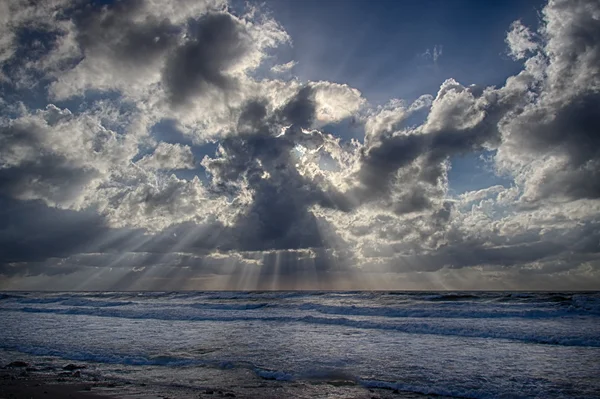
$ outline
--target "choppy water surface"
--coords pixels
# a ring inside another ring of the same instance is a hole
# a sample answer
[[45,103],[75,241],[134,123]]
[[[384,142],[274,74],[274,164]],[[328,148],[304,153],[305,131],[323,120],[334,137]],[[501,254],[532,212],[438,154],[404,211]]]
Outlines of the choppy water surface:
[[331,396],[384,388],[391,395],[435,394],[452,397],[487,398],[514,397],[541,397],[588,398],[600,397],[600,293],[524,293],[290,292],[210,292],[146,293],[0,293],[0,360],[5,362],[20,357],[39,363],[84,362],[88,373],[95,372],[128,382],[194,388],[226,385],[242,396],[247,392],[269,391],[274,396],[293,396],[309,387],[319,386]]

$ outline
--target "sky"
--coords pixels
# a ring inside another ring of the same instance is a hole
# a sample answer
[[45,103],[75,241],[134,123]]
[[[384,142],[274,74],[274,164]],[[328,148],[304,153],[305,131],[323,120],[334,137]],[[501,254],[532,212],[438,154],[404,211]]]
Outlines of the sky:
[[12,0],[0,2],[0,290],[268,290],[272,289],[435,290],[600,290],[600,3],[594,0],[498,1],[273,0],[264,2],[173,0],[84,1],[52,0],[36,3]]

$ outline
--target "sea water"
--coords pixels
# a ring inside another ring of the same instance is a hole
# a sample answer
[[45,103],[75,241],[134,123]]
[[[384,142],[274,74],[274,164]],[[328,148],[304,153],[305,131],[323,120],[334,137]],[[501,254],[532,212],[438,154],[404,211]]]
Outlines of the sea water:
[[474,398],[600,398],[600,293],[442,292],[163,292],[0,293],[0,360],[4,362],[24,358],[35,364],[57,367],[70,362],[86,365],[84,375],[115,379],[131,386],[174,387],[186,392],[223,387],[241,397],[368,397],[380,393],[410,397],[425,395]]

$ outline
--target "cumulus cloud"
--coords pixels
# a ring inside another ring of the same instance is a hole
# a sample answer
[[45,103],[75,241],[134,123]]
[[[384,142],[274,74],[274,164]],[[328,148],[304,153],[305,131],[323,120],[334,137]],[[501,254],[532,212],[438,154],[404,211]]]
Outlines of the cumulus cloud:
[[[341,83],[279,79],[278,74],[289,73],[296,63],[277,64],[275,48],[292,43],[284,28],[258,7],[235,13],[222,1],[161,2],[140,0],[103,5],[51,1],[40,8],[12,1],[0,6],[10,18],[1,26],[0,55],[3,83],[9,91],[0,118],[0,200],[10,211],[0,215],[1,247],[13,248],[0,256],[0,273],[17,282],[34,275],[70,275],[114,289],[152,288],[154,278],[180,288],[196,278],[208,279],[205,288],[336,288],[353,286],[358,275],[379,275],[382,284],[391,273],[416,282],[424,272],[439,279],[457,273],[490,289],[501,275],[507,279],[499,288],[524,287],[532,276],[543,275],[550,281],[572,273],[577,282],[598,274],[600,194],[600,144],[597,133],[600,92],[600,6],[592,1],[551,0],[543,9],[538,30],[516,21],[507,29],[508,53],[524,68],[497,87],[469,85],[448,77],[434,94],[425,94],[410,102],[398,98],[374,107],[357,89]],[[453,195],[448,177],[455,157],[486,153],[495,172],[510,182]],[[351,125],[365,134],[359,141],[344,134],[344,128]],[[168,123],[178,134],[157,136],[156,130]],[[441,45],[427,52],[435,63],[443,53]],[[45,100],[43,107],[31,99],[32,93]],[[120,269],[109,281],[111,268]]]
[[32,113],[28,111],[14,119],[3,119],[0,125],[2,149],[0,154],[2,185],[11,196],[23,199],[42,199],[52,206],[72,207],[79,210],[85,200],[86,191],[93,186],[103,177],[107,177],[113,169],[126,162],[136,152],[135,143],[100,124],[99,120],[106,115],[108,108],[97,112],[91,111],[76,117],[67,109],[62,110],[51,104],[44,109]]
[[190,169],[194,168],[194,157],[190,147],[185,145],[160,142],[152,154],[145,156],[137,162],[140,167],[154,169]]
[[53,74],[55,78],[50,87],[50,94],[57,99],[63,99],[92,90],[112,91],[117,90],[129,98],[155,104],[157,99],[168,104],[177,105],[187,103],[190,97],[210,91],[212,87],[232,89],[237,79],[246,71],[258,67],[265,56],[265,50],[289,39],[276,23],[269,19],[253,20],[251,13],[239,17],[227,12],[225,2],[208,0],[197,2],[157,2],[147,1],[119,2],[104,6],[90,5],[74,6],[68,11],[72,16],[68,23],[58,20],[65,26],[52,53],[45,59],[45,63],[62,64]]
[[515,115],[502,125],[503,141],[496,158],[499,167],[514,174],[517,181],[525,186],[526,194],[522,200],[529,202],[556,199],[598,198],[599,191],[596,184],[600,162],[600,145],[596,132],[599,121],[595,110],[600,104],[600,71],[597,64],[600,59],[600,7],[590,2],[575,2],[551,1],[543,11],[544,24],[540,30],[539,52],[527,61],[542,69],[543,74],[535,74],[526,69],[522,74],[529,74],[534,81],[530,90],[532,100],[521,109],[515,110]]
[[272,67],[271,70],[272,72],[280,74],[288,72],[290,72],[298,62],[292,60],[284,64],[279,64]]
[[516,60],[525,58],[527,54],[534,52],[538,49],[538,46],[531,31],[519,21],[512,22],[511,29],[507,32],[506,42],[509,47],[509,54]]
[[252,38],[245,32],[244,25],[230,14],[226,13],[218,14],[207,14],[199,19],[193,29],[192,37],[172,54],[166,64],[162,79],[171,103],[178,104],[184,102],[192,93],[210,90],[213,86],[222,90],[229,89],[234,83],[233,78],[226,72],[239,63],[252,47]]

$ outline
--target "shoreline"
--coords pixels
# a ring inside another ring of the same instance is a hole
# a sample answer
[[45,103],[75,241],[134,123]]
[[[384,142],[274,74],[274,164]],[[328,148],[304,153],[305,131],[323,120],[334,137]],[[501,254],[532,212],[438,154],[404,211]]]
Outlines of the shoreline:
[[135,383],[102,377],[92,376],[85,373],[85,366],[71,363],[62,368],[39,368],[21,361],[16,361],[0,368],[0,399],[34,399],[38,398],[49,399],[155,399],[242,398],[249,399],[260,398],[267,399],[321,397],[341,397],[349,399],[417,399],[431,396],[385,389],[369,389],[340,381],[329,384],[315,382],[307,384],[296,383],[271,385],[272,381],[266,380],[258,385],[246,385],[235,390],[224,387],[205,387],[189,388]]
[[116,399],[118,396],[113,395],[111,391],[111,383],[104,383],[89,381],[83,381],[74,376],[60,376],[61,373],[56,374],[37,370],[33,370],[29,367],[25,368],[17,367],[5,367],[0,370],[0,398],[4,399],[25,399],[36,398],[57,399],[61,398],[84,399]]

